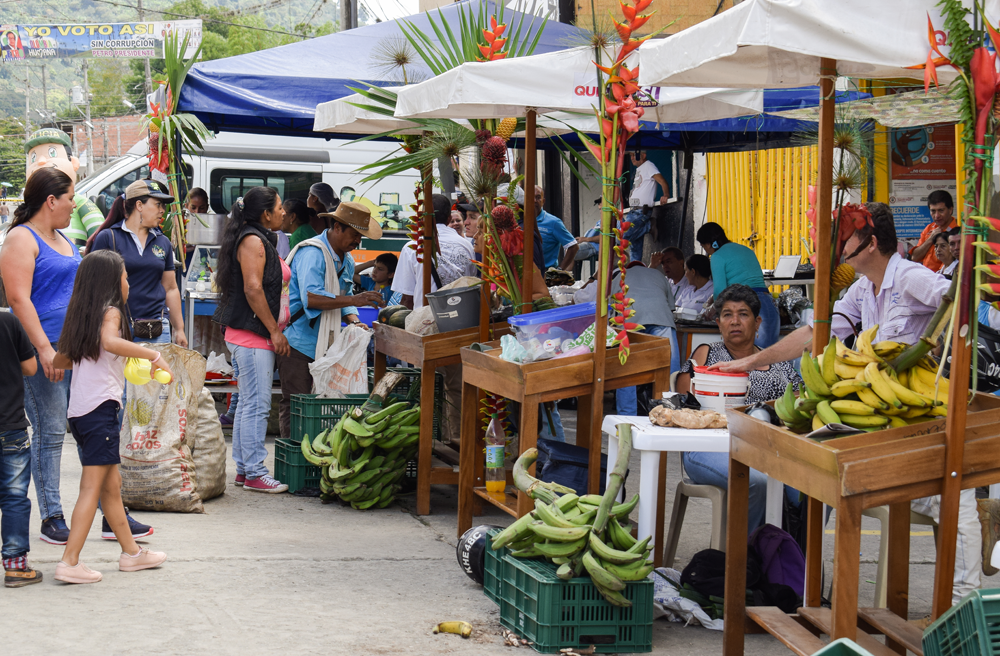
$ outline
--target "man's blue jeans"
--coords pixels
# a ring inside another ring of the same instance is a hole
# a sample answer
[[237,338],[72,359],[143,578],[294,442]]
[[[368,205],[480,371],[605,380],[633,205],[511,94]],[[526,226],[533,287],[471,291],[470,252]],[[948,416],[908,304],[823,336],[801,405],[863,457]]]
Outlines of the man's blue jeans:
[[237,346],[226,342],[239,372],[238,385],[240,399],[234,418],[232,438],[233,448],[233,458],[236,464],[237,475],[244,475],[249,478],[256,479],[269,473],[264,463],[267,456],[265,440],[268,419],[272,403],[272,388],[275,360],[274,351]]
[[54,383],[47,379],[37,355],[38,371],[34,376],[24,376],[25,398],[25,410],[32,429],[31,450],[31,473],[35,486],[40,516],[44,520],[63,512],[60,494],[60,473],[62,448],[66,433],[69,390],[72,371],[66,370],[62,381]]
[[643,247],[644,237],[650,231],[651,209],[634,208],[625,213],[625,220],[631,222],[632,226],[625,232],[624,237],[630,241],[630,246],[631,260],[636,261],[642,261],[643,257]]
[[27,494],[31,472],[31,453],[30,442],[26,429],[0,432],[0,512],[0,535],[2,535],[2,558],[16,558],[26,555],[29,551],[29,523],[31,504]]
[[[670,339],[671,356],[670,373],[679,370],[679,352],[676,329],[659,325],[645,326],[642,332],[659,337],[666,337]],[[626,416],[637,416],[638,410],[636,386],[616,390],[616,414]]]

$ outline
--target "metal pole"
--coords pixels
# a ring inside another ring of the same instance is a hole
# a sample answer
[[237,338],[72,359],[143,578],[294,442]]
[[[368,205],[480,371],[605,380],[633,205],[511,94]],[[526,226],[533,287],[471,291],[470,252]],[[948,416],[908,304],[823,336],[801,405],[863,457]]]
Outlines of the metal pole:
[[530,108],[526,113],[525,144],[524,215],[523,219],[524,229],[524,248],[523,253],[521,307],[516,309],[518,314],[530,312],[532,308],[532,298],[534,267],[533,256],[536,219],[535,196],[537,154],[535,137],[536,127],[536,111]]
[[85,117],[85,125],[87,133],[87,143],[88,153],[86,171],[88,176],[94,172],[93,161],[94,157],[93,148],[93,126],[91,122],[91,103],[89,85],[89,66],[86,58],[83,63],[84,83],[84,92],[86,104]]
[[46,80],[47,65],[43,64],[42,67],[42,79],[43,101],[43,107],[48,117],[47,92],[47,78]]
[[[152,93],[151,71],[149,58],[144,58],[144,71],[145,75],[144,84],[144,89],[145,95]],[[137,0],[137,4],[138,18],[141,23],[144,19],[144,14],[142,0]]]
[[25,84],[25,120],[24,125],[26,140],[30,134],[30,68],[26,66],[25,71],[26,75]]

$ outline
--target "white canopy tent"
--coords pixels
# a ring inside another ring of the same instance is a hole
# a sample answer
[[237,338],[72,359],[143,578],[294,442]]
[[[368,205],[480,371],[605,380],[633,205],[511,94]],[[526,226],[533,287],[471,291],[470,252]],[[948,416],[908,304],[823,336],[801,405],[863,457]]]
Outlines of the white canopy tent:
[[[794,87],[819,84],[820,78],[820,58],[837,60],[837,75],[864,79],[907,78],[923,80],[924,70],[909,67],[925,63],[929,49],[927,22],[929,13],[936,30],[944,30],[936,0],[836,0],[748,0],[712,18],[664,39],[651,42],[638,49],[640,69],[639,80],[643,85],[713,87],[765,88]],[[951,67],[939,67],[939,81],[945,85],[957,75]],[[971,8],[971,0],[964,1]]]
[[[524,116],[530,108],[540,114],[559,112],[591,113],[597,99],[597,79],[594,50],[589,47],[579,47],[551,53],[499,61],[467,63],[433,78],[399,91],[396,112],[397,118],[456,118],[479,119]],[[645,107],[643,120],[674,123],[709,120],[759,114],[763,109],[763,92],[759,90],[739,90],[712,88],[684,89],[650,88],[642,90],[648,95],[643,104],[656,105]],[[587,122],[576,126],[590,125],[589,131],[596,132],[596,119],[586,118]],[[603,64],[608,65],[613,57],[604,54]]]
[[[420,134],[423,128],[410,121],[399,119],[356,106],[354,103],[378,106],[378,102],[357,93],[317,105],[314,126],[315,131],[331,132],[363,135],[380,133],[393,130],[398,134]],[[397,92],[404,87],[384,87],[386,91]]]

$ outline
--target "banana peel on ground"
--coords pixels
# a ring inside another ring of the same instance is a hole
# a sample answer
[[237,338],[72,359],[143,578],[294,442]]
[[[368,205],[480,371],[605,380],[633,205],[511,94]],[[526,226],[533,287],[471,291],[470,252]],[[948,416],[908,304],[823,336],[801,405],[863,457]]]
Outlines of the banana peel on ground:
[[442,633],[449,633],[461,635],[462,637],[466,639],[470,637],[472,632],[472,626],[470,623],[463,621],[450,621],[436,624],[431,633],[437,634]]

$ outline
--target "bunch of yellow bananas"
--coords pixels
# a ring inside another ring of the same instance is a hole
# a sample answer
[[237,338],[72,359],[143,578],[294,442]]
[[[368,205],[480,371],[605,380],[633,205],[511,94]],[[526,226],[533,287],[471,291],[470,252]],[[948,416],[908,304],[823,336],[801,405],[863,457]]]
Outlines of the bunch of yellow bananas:
[[946,416],[949,387],[948,379],[937,379],[937,364],[927,356],[909,369],[897,372],[888,363],[904,351],[908,345],[893,341],[871,342],[878,330],[877,325],[861,333],[856,340],[856,350],[849,349],[834,336],[820,357],[815,358],[807,350],[801,358],[801,371],[804,384],[797,398],[790,383],[784,395],[775,402],[775,411],[786,426],[797,432],[808,432],[832,423],[839,423],[867,431],[905,426]]

